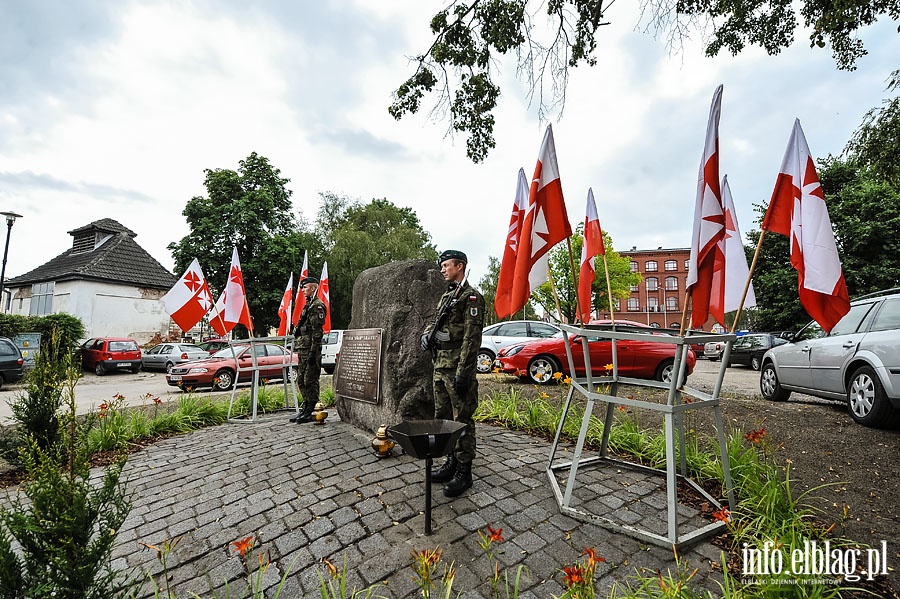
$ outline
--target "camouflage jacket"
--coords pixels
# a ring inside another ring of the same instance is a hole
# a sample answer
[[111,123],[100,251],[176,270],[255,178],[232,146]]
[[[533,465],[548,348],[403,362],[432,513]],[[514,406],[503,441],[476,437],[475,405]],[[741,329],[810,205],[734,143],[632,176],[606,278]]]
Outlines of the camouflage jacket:
[[[455,370],[455,375],[473,379],[476,374],[476,357],[481,345],[485,306],[484,297],[467,283],[457,294],[455,287],[449,290],[441,297],[436,314],[440,314],[447,302],[451,303],[448,316],[441,324],[435,334],[435,346],[434,369]],[[430,333],[433,325],[426,328],[426,333]]]
[[296,352],[306,355],[314,352],[317,356],[321,351],[322,340],[324,335],[323,330],[327,309],[325,304],[316,296],[308,300],[302,311],[296,327],[293,332],[295,339],[294,347]]

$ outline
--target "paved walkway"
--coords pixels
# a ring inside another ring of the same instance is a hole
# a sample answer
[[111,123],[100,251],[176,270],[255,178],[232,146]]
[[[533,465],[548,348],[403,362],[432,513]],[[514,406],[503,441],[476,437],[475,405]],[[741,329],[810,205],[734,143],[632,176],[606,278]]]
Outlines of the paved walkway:
[[[606,596],[614,581],[626,581],[639,568],[664,571],[675,565],[672,552],[561,514],[545,473],[549,442],[529,435],[479,424],[475,486],[460,498],[445,499],[438,484],[433,487],[432,535],[424,535],[424,463],[395,449],[395,457],[378,460],[371,451],[371,435],[337,419],[335,409],[324,426],[288,424],[286,415],[270,416],[256,423],[227,424],[164,440],[130,457],[123,476],[133,494],[133,509],[119,533],[114,566],[158,574],[161,569],[155,552],[142,548],[141,542],[157,545],[170,538],[184,536],[168,560],[171,583],[180,599],[194,592],[203,597],[242,576],[242,566],[231,543],[251,534],[273,563],[264,580],[270,597],[286,568],[291,567],[281,598],[319,597],[319,573],[326,575],[322,557],[339,566],[346,561],[351,587],[377,586],[376,595],[391,598],[416,596],[410,552],[441,546],[444,561],[458,568],[454,588],[467,598],[490,597],[490,563],[479,547],[477,530],[490,526],[503,529],[504,542],[495,546],[498,561],[514,576],[517,565],[526,565],[529,573],[519,597],[549,598],[563,594],[561,567],[574,563],[585,547],[592,547],[608,561],[599,566],[596,579],[599,596]],[[606,506],[637,521],[665,518],[664,490],[625,477],[608,484]],[[719,574],[711,573],[710,561],[719,559],[719,549],[704,541],[681,553],[698,572],[693,581],[717,592]],[[694,510],[681,506],[682,516],[697,517]],[[142,596],[153,596],[149,582]]]

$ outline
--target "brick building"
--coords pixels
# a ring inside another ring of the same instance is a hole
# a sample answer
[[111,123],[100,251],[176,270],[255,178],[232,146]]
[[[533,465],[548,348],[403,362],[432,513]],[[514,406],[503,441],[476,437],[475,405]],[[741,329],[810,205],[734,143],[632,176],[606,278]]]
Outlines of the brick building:
[[[644,279],[641,283],[632,287],[630,297],[624,302],[620,302],[614,319],[630,320],[656,327],[678,329],[680,326],[685,298],[685,285],[688,273],[690,248],[665,249],[661,247],[654,250],[639,250],[634,247],[628,251],[620,251],[619,255],[630,258],[632,272],[639,272]],[[715,321],[710,317],[704,325],[703,330],[711,331]],[[690,309],[688,309],[686,322],[690,323]],[[610,313],[601,313],[601,318],[608,318]]]

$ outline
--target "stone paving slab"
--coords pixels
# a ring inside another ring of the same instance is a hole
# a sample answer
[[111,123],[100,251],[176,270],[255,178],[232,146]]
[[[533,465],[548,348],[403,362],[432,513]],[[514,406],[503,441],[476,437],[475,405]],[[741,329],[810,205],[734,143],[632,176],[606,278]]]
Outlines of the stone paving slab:
[[[574,562],[587,546],[608,560],[597,569],[598,596],[606,596],[613,583],[626,581],[640,567],[652,572],[675,567],[672,552],[561,514],[546,475],[549,442],[526,434],[478,424],[478,456],[474,465],[474,488],[459,498],[445,499],[438,484],[432,488],[432,535],[424,535],[424,463],[395,449],[395,457],[380,460],[371,452],[371,435],[338,420],[334,411],[324,426],[289,424],[286,416],[270,416],[256,423],[227,424],[164,440],[130,456],[122,477],[133,496],[133,509],[119,532],[114,566],[159,576],[161,570],[156,554],[139,543],[158,545],[166,539],[183,537],[169,559],[170,584],[180,598],[192,592],[205,597],[242,577],[242,566],[230,543],[253,534],[258,546],[273,563],[264,580],[270,597],[284,572],[289,571],[281,597],[319,597],[319,575],[325,575],[324,558],[339,566],[346,562],[351,586],[377,585],[377,595],[390,598],[415,596],[410,552],[441,547],[445,561],[457,567],[455,588],[469,598],[490,597],[490,563],[478,545],[478,531],[488,525],[503,529],[504,543],[495,546],[497,561],[514,576],[518,565],[528,569],[521,596],[547,598],[563,594],[561,567]],[[627,479],[598,478],[593,490],[611,511],[626,504],[646,507],[645,519],[658,518],[660,497],[665,506],[665,489],[629,474]],[[705,541],[679,552],[698,572],[692,581],[717,593],[720,576],[709,565],[719,559],[719,549]],[[146,584],[140,597],[153,597],[152,586]],[[571,448],[561,448],[559,458],[566,460]],[[681,508],[686,518],[697,518],[692,511]]]

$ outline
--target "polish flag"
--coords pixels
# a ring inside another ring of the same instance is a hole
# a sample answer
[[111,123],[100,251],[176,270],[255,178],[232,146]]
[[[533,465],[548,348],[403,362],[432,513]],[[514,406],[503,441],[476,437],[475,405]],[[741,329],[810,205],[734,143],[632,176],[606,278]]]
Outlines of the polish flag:
[[173,288],[161,298],[165,309],[172,319],[183,331],[187,332],[197,324],[209,310],[212,304],[212,296],[206,280],[196,257]]
[[592,297],[591,288],[596,276],[595,260],[596,256],[605,254],[602,232],[592,190],[589,188],[587,200],[585,223],[578,288],[578,297],[582,313],[581,318],[583,323],[589,323],[592,310]]
[[229,275],[225,290],[225,305],[223,317],[226,325],[230,331],[237,324],[243,324],[252,332],[252,326],[238,253],[236,247],[234,247]]
[[209,314],[209,322],[211,326],[217,333],[220,337],[224,337],[233,327],[228,327],[224,321],[225,297],[225,292],[223,292],[219,297]]
[[534,289],[548,280],[548,269],[549,251],[557,243],[571,236],[572,232],[567,215],[560,179],[552,128],[548,125],[541,147],[530,189],[528,207],[524,216],[511,290],[510,313],[514,313],[524,307]]
[[324,262],[317,293],[317,297],[325,304],[326,310],[323,332],[329,332],[331,329],[331,321],[330,298],[327,265],[327,261]]
[[807,312],[827,333],[850,310],[850,301],[824,196],[803,131],[797,118],[794,125],[770,202],[761,229],[789,236],[791,263],[798,272],[799,299]]
[[303,262],[299,278],[297,293],[296,292],[291,324],[292,328],[296,326],[306,302],[306,298],[302,291],[302,283],[303,279],[309,276],[308,261],[308,252],[305,251]]
[[280,336],[284,336],[287,334],[293,289],[293,276],[292,272],[280,305],[278,309],[278,315],[280,320],[277,335]]
[[692,240],[686,286],[691,293],[692,314],[691,315],[691,328],[702,328],[710,314],[720,323],[724,325],[725,265],[724,247],[720,244],[725,235],[724,210],[720,191],[718,130],[723,86],[719,85],[714,92],[709,116],[704,150],[699,171]]
[[725,260],[725,275],[724,312],[731,312],[739,309],[757,306],[752,281],[747,289],[747,294],[744,300],[743,307],[739,304],[749,277],[749,269],[730,189],[726,175],[722,180],[721,190],[725,213],[725,236],[723,241]]
[[507,237],[499,273],[496,295],[494,305],[498,318],[506,318],[515,312],[510,309],[512,286],[512,280],[514,275],[518,245],[528,202],[529,185],[524,171],[521,167],[518,174],[516,193],[509,224]]

